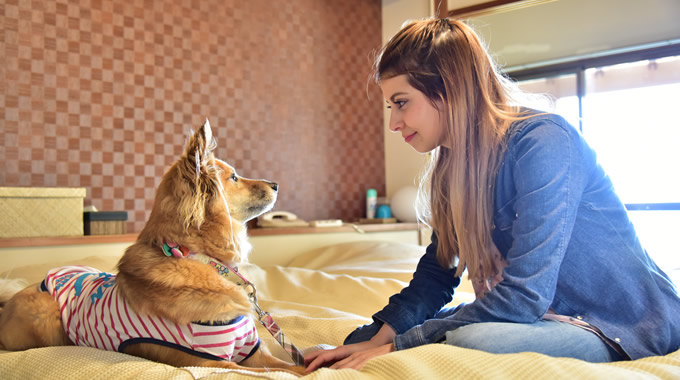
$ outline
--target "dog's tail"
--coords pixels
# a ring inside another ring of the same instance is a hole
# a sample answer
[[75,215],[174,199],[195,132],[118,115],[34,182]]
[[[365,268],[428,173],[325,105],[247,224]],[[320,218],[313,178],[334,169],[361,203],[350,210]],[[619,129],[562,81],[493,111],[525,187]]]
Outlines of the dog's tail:
[[1,314],[6,302],[10,300],[14,295],[25,288],[29,284],[25,281],[20,279],[0,279],[0,314]]

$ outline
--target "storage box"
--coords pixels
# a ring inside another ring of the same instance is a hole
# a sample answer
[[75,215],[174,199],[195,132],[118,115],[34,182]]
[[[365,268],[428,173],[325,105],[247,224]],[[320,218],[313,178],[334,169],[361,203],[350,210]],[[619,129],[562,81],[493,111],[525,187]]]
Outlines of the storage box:
[[70,236],[83,235],[83,202],[86,195],[86,188],[76,188],[0,187],[0,238],[27,237]]
[[128,216],[126,211],[102,211],[98,212],[83,212],[84,231],[85,235],[101,235],[122,234],[126,234],[126,224]]

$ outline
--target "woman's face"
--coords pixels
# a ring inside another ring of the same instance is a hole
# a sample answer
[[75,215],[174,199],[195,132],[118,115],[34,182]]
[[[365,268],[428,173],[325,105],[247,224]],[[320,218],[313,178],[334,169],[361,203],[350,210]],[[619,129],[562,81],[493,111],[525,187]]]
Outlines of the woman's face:
[[382,93],[390,109],[390,122],[389,127],[392,132],[400,132],[405,142],[421,153],[429,152],[442,144],[446,122],[446,118],[443,112],[437,110],[424,94],[410,85],[405,74],[381,80]]

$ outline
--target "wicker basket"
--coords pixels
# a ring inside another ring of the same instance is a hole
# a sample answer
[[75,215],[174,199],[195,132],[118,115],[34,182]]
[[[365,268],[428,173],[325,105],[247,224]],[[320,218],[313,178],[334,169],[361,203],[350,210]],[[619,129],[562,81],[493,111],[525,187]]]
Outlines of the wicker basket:
[[86,188],[43,188],[21,187],[0,187],[0,211],[3,215],[0,219],[0,238],[23,237],[72,236],[83,235],[83,203],[86,192]]

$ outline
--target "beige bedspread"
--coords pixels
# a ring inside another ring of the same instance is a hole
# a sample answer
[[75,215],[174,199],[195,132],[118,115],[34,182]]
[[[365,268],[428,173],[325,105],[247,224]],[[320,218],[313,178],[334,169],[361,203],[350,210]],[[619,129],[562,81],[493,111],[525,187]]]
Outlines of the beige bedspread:
[[[370,322],[370,315],[386,304],[388,297],[407,285],[424,247],[386,242],[357,242],[336,245],[311,251],[296,258],[285,266],[259,267],[245,264],[241,269],[256,286],[262,308],[270,312],[288,337],[301,349],[312,349],[321,344],[340,345],[345,336],[357,326]],[[559,359],[531,353],[496,355],[439,344],[433,344],[382,356],[372,360],[361,371],[321,369],[305,377],[312,379],[434,379],[438,378],[501,379],[630,379],[680,379],[680,351],[661,357],[653,357],[635,361],[609,364],[592,364],[572,359]],[[280,372],[271,372],[265,375],[247,371],[229,371],[213,368],[177,368],[122,354],[81,347],[51,347],[25,351],[0,353],[0,379],[34,378],[39,379],[167,379],[258,379],[262,378],[289,379],[295,376]],[[69,264],[87,265],[104,270],[114,270],[115,262],[93,256],[76,263],[55,261],[43,265],[15,269],[10,273],[0,273],[1,277],[20,278],[38,282],[50,267]],[[277,356],[286,359],[285,354],[267,332],[260,328],[259,332],[264,342]],[[472,300],[470,289],[466,283],[457,293],[455,302]]]

